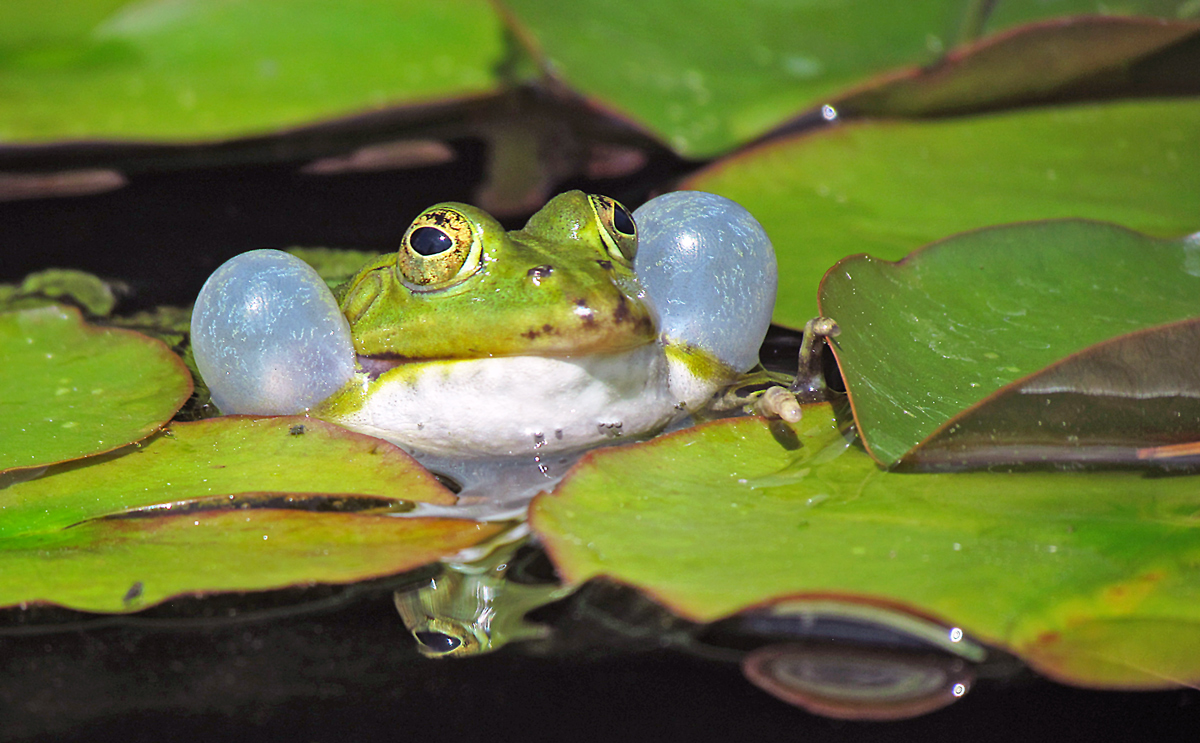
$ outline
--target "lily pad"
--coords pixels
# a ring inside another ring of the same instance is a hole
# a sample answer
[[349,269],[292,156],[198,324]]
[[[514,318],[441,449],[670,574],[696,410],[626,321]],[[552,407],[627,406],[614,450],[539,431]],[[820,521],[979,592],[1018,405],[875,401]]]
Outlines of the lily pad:
[[18,0],[0,9],[0,100],[0,142],[29,143],[87,139],[152,140],[213,140],[268,132],[318,120],[372,111],[397,104],[490,94],[499,88],[498,70],[506,52],[500,21],[485,0],[434,2],[423,0],[351,0],[333,4],[316,0],[268,0],[255,2],[70,0],[49,5]]
[[545,67],[572,88],[594,97],[648,127],[679,153],[692,158],[708,157],[757,137],[812,103],[869,74],[903,64],[933,62],[958,23],[961,3],[949,0],[899,5],[883,5],[859,0],[834,4],[775,3],[751,13],[745,6],[713,0],[673,0],[651,3],[634,0],[564,3],[547,0],[503,0],[517,34],[541,59]]
[[[971,457],[963,449],[1006,445],[1076,449],[1093,445],[1140,447],[1193,441],[1200,425],[1187,401],[1200,382],[1187,327],[1163,328],[1148,338],[1141,330],[1200,316],[1196,301],[1200,286],[1195,240],[1158,240],[1109,224],[1060,220],[985,229],[930,246],[895,264],[863,255],[846,259],[831,269],[821,287],[821,311],[837,319],[843,333],[832,342],[865,446],[882,465],[890,466],[931,435],[939,436],[927,454],[939,460]],[[1004,388],[1006,394],[961,419],[956,416]],[[1088,358],[1063,359],[1122,336],[1120,346],[1090,350]]]
[[149,517],[92,520],[71,529],[0,538],[0,606],[41,602],[94,612],[132,612],[181,594],[261,590],[316,583],[346,583],[405,572],[471,546],[499,533],[505,526],[450,519],[404,518],[280,509],[251,509]]
[[905,474],[882,472],[869,457],[842,439],[828,405],[808,406],[791,442],[760,419],[718,421],[633,446],[591,453],[552,495],[539,496],[532,507],[532,522],[564,579],[577,583],[602,575],[640,588],[686,618],[707,622],[786,596],[835,598],[899,608],[963,629],[970,637],[1011,650],[1040,671],[1065,682],[1105,688],[1159,688],[1200,681],[1200,529],[1193,515],[1200,509],[1200,480],[1194,477],[1148,478],[1134,472]]
[[1135,62],[1200,33],[1200,21],[1165,22],[1160,19],[1084,16],[1025,26],[955,50],[933,66],[891,74],[831,103],[840,116],[917,116],[940,115],[1037,101],[1070,91],[1068,86],[1090,80],[1106,72],[1124,72]]
[[972,3],[978,5],[989,6],[985,25],[990,31],[1018,23],[1061,16],[1084,14],[1099,14],[1107,16],[1127,16],[1135,14],[1165,18],[1192,18],[1198,15],[1196,5],[1188,0],[1124,0],[1115,3],[1102,0],[1007,0],[1000,2]]
[[780,287],[774,320],[798,328],[815,313],[816,286],[827,268],[845,256],[866,252],[882,259],[897,259],[926,244],[965,230],[1017,221],[1071,217],[1102,219],[1158,236],[1175,237],[1198,229],[1196,204],[1200,202],[1200,149],[1191,145],[1200,139],[1200,100],[1178,100],[1085,105],[926,122],[864,122],[840,126],[762,146],[727,159],[685,181],[682,187],[715,192],[739,202],[758,218],[773,241],[779,260]]
[[274,493],[361,496],[452,505],[456,498],[398,447],[378,439],[358,434],[319,420],[300,417],[255,418],[243,416],[230,416],[188,423],[177,423],[147,443],[106,456],[103,461],[90,460],[54,468],[38,479],[14,484],[0,491],[0,537],[60,529],[91,519],[155,505],[167,513],[173,505],[232,498],[234,494]]
[[0,472],[11,468],[34,467],[109,451],[148,436],[168,421],[192,393],[192,377],[180,359],[160,342],[131,331],[112,328],[97,328],[84,324],[78,310],[54,306],[0,314],[0,355],[4,360],[4,374],[0,376],[0,435]]
[[1038,462],[1081,463],[1193,467],[1200,461],[1200,378],[1195,360],[1200,357],[1200,319],[1192,319],[1126,334],[1076,353],[1035,374],[1008,385],[945,423],[901,459],[901,465],[924,469],[957,468]]
[[80,610],[110,612],[134,611],[176,595],[228,591],[251,591],[314,583],[347,583],[406,571],[486,540],[504,528],[502,524],[480,524],[464,520],[397,517],[415,501],[451,505],[456,498],[405,453],[386,442],[303,417],[259,419],[235,416],[174,425],[148,442],[109,454],[50,468],[41,477],[0,488],[0,606],[44,601]]
[[[1104,12],[1106,3],[1004,2],[1004,15],[990,14],[995,3],[970,3],[954,0],[901,4],[884,4],[852,0],[835,3],[758,3],[752,6],[713,0],[674,0],[650,3],[628,0],[559,3],[548,0],[502,0],[515,35],[550,73],[574,89],[648,127],[680,154],[692,158],[709,157],[745,143],[774,128],[801,111],[812,109],[866,78],[899,67],[932,64],[958,43],[1047,16]],[[1121,12],[1173,18],[1186,2],[1124,2]],[[972,15],[980,7],[989,12]]]

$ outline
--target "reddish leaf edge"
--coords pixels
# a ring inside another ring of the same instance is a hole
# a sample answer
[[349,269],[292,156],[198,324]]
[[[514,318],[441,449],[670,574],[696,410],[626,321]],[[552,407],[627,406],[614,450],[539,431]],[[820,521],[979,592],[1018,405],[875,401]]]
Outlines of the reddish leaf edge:
[[[827,281],[848,262],[865,258],[899,267],[906,266],[909,262],[935,250],[946,249],[946,244],[965,236],[1009,229],[1013,227],[1068,223],[1097,225],[1122,231],[1145,238],[1169,242],[1173,238],[1163,238],[1140,232],[1121,225],[1100,220],[1073,218],[1057,218],[1041,220],[1025,220],[967,230],[950,235],[916,249],[901,259],[892,261],[877,258],[867,253],[858,253],[842,258],[826,271],[818,285],[817,298],[819,315],[829,316],[823,300]],[[873,451],[868,433],[861,425],[856,398],[846,377],[839,352],[839,338],[827,338],[828,348],[832,351],[846,385],[846,395],[859,438],[869,456],[883,469],[894,467],[896,463],[887,463]],[[1018,384],[1034,375],[1027,375],[1002,389]],[[842,327],[844,339],[845,327]]]
[[162,431],[171,423],[171,419],[183,406],[194,392],[194,383],[192,375],[182,358],[162,341],[132,329],[109,326],[98,326],[87,322],[78,307],[55,304],[40,309],[55,308],[69,315],[74,315],[74,319],[78,321],[84,333],[95,336],[123,335],[135,338],[155,350],[158,356],[174,367],[176,372],[185,382],[184,388],[178,396],[178,400],[172,404],[172,412],[161,422],[141,427],[142,433],[136,438],[121,444],[80,456],[46,462],[34,465],[0,468],[0,476],[34,471],[61,464],[81,461],[94,457],[112,453],[124,448],[138,445]]

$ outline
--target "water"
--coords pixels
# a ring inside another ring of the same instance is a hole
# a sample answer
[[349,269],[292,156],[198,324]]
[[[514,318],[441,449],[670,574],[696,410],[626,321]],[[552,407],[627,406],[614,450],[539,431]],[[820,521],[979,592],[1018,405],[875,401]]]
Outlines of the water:
[[[0,611],[0,741],[193,740],[428,740],[778,740],[829,741],[1194,740],[1200,725],[1200,692],[1185,690],[1147,694],[1101,693],[1058,686],[1008,665],[982,676],[963,700],[933,715],[896,723],[843,722],[813,716],[774,699],[746,682],[731,652],[698,654],[688,644],[695,631],[641,603],[621,615],[568,599],[538,614],[558,629],[551,642],[507,645],[491,655],[446,661],[423,658],[394,608],[393,591],[431,578],[428,572],[350,589],[321,587],[249,597],[187,599],[128,618],[98,618],[40,609]],[[296,164],[133,176],[125,189],[94,196],[0,202],[0,280],[10,281],[49,265],[80,268],[122,280],[129,288],[122,310],[190,302],[209,273],[229,256],[252,248],[326,245],[391,250],[413,214],[439,199],[467,200],[481,169],[478,144],[462,141],[457,163],[402,173],[307,176],[296,173]],[[581,186],[637,203],[646,189],[629,179]],[[611,608],[626,607],[628,597],[613,588]]]

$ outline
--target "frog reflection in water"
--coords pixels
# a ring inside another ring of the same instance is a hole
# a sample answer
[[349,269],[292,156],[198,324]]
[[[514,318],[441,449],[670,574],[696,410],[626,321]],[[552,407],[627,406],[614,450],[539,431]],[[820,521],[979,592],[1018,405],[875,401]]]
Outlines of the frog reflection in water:
[[419,652],[428,657],[463,657],[491,652],[512,641],[545,639],[550,629],[525,618],[527,613],[571,593],[575,588],[562,586],[553,580],[513,580],[513,572],[523,572],[521,548],[528,540],[522,539],[500,545],[486,557],[471,563],[446,565],[441,574],[423,584],[394,594],[394,603],[404,623],[416,641]]
[[[193,314],[193,343],[197,364],[217,406],[224,413],[290,414],[304,412],[427,454],[465,458],[541,454],[584,449],[625,437],[645,437],[686,416],[710,409],[722,389],[740,386],[753,367],[770,319],[776,282],[773,252],[762,228],[739,205],[712,194],[678,191],[647,203],[635,217],[613,199],[572,191],[554,198],[519,231],[507,232],[488,214],[466,204],[439,204],[421,213],[408,229],[397,252],[377,258],[331,295],[308,266],[280,251],[251,251],[224,264],[204,286]],[[777,386],[759,399],[758,411],[795,421],[801,408]]]

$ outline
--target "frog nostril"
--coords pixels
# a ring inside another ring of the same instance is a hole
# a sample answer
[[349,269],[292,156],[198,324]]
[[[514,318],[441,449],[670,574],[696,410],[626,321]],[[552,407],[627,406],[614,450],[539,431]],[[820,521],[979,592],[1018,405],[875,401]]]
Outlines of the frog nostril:
[[552,275],[553,271],[553,266],[548,264],[536,266],[528,270],[527,274],[532,280],[535,285],[539,285],[542,279],[546,278]]

